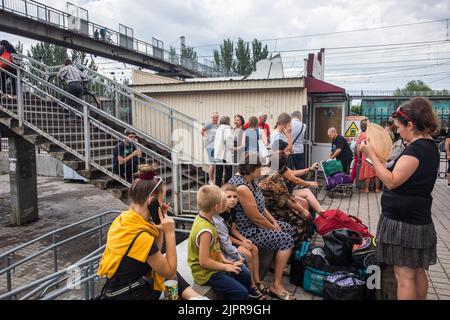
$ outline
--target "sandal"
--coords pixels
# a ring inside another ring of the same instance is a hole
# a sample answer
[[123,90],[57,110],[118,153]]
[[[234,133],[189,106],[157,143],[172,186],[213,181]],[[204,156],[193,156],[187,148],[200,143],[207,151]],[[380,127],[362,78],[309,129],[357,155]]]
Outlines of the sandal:
[[266,295],[270,293],[270,292],[269,288],[265,287],[265,286],[262,282],[258,282],[257,284],[256,282],[256,286],[257,288],[261,293]]
[[280,300],[295,300],[297,299],[288,292],[286,290],[284,293],[280,294],[278,294],[272,291],[269,292],[270,296],[276,298]]
[[249,299],[254,300],[265,300],[265,295],[264,295],[259,291],[257,287],[253,287],[255,288],[250,288],[249,295]]

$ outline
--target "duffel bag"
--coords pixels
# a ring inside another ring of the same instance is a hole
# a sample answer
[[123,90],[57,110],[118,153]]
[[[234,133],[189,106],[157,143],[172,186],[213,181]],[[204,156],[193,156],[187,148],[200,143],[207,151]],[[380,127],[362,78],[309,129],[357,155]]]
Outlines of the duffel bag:
[[353,246],[352,253],[353,264],[355,268],[367,268],[372,265],[376,265],[376,237],[366,237],[362,239],[361,244],[356,244]]
[[329,160],[322,162],[322,166],[324,171],[324,174],[328,177],[329,177],[338,172],[343,172],[343,166],[341,161],[334,159],[330,160]]
[[334,230],[343,228],[352,230],[359,233],[364,237],[372,237],[373,235],[369,232],[368,227],[364,225],[362,221],[357,217],[345,214],[344,212],[338,209],[328,210],[322,213],[318,213],[318,217],[315,218],[314,223],[316,227],[317,232],[322,236]]
[[303,241],[297,250],[295,250],[293,255],[291,259],[290,278],[290,283],[298,286],[303,287],[303,282],[304,278],[305,268],[302,261],[307,252],[312,250],[314,248],[309,241]]
[[352,254],[353,245],[361,243],[362,239],[361,235],[357,232],[347,229],[337,229],[323,236],[324,242],[325,243],[324,250],[327,260],[331,265],[342,266],[352,265],[353,261]]
[[352,184],[353,182],[352,177],[349,175],[343,172],[339,172],[334,174],[330,177],[328,179],[327,189],[330,190],[334,188],[339,185],[346,184]]
[[359,278],[355,273],[343,272],[336,272],[329,276],[324,279],[323,292],[323,296],[325,300],[363,300],[367,299],[367,287],[365,281]]

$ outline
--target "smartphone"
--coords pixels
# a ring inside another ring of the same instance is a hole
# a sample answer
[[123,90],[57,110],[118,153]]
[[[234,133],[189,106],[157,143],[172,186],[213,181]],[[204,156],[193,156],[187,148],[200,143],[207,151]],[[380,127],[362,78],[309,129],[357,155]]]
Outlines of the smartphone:
[[148,207],[153,222],[157,225],[159,225],[161,222],[159,215],[159,210],[157,209],[161,208],[159,203],[158,199],[154,199],[150,204]]

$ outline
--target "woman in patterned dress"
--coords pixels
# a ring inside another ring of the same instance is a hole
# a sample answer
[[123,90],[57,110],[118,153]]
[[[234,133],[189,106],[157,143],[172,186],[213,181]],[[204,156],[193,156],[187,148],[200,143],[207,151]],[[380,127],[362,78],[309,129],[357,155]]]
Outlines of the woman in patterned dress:
[[296,300],[283,286],[283,272],[291,255],[294,244],[293,236],[294,232],[293,228],[285,222],[275,220],[266,208],[264,195],[260,189],[256,184],[255,180],[261,176],[261,169],[262,165],[257,153],[246,153],[244,163],[239,165],[239,172],[228,182],[237,188],[239,203],[236,207],[236,226],[240,233],[260,248],[267,248],[276,251],[274,279],[269,288],[271,295],[283,300]]

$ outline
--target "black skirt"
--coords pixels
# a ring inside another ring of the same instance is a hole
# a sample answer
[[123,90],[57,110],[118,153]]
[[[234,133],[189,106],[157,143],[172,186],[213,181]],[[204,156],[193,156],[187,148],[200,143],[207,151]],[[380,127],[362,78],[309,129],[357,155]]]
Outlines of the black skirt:
[[376,254],[377,262],[381,265],[403,266],[415,269],[420,268],[428,270],[430,265],[436,264],[437,256],[437,237],[434,224],[418,225],[409,224],[391,219],[381,215],[377,231],[377,250]]

